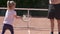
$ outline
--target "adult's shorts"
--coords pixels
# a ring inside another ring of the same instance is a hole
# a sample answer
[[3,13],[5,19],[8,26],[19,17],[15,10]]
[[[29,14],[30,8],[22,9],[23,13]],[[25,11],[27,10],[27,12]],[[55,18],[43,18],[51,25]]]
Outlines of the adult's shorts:
[[51,4],[49,5],[48,14],[48,18],[51,19],[55,19],[53,18],[60,19],[60,4]]

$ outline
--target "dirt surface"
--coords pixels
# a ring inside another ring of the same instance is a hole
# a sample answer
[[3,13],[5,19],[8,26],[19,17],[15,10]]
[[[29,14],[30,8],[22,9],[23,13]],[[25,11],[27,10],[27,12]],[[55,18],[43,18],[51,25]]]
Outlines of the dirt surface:
[[[15,19],[13,23],[14,29],[14,34],[29,34],[28,32],[30,32],[30,34],[45,34],[50,34],[51,29],[50,24],[51,26],[49,19],[47,18],[41,17],[43,18],[39,17],[41,18],[35,17],[33,17],[29,20],[31,21],[25,22],[23,20],[19,19]],[[0,34],[2,31],[3,21],[4,17],[1,17],[0,15]],[[57,23],[55,19],[55,25],[54,34],[55,34],[59,33],[56,31],[58,30],[57,27]],[[4,33],[6,34],[10,34],[10,31],[8,30]],[[28,28],[27,24],[28,22],[29,26]]]

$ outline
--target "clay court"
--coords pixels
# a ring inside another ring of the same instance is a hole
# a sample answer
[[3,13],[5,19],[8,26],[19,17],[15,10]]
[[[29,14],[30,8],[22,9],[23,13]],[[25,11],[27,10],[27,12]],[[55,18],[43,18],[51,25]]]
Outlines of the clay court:
[[[30,21],[29,22],[30,24],[29,25],[30,29],[29,27],[30,31],[30,34],[50,34],[51,29],[50,24],[51,26],[49,19],[45,17],[32,17]],[[21,19],[15,19],[13,24],[14,28],[14,34],[28,34],[28,32],[27,23],[22,21]],[[3,24],[2,21],[3,23],[3,18],[5,18],[0,16],[0,31],[1,33]],[[54,34],[55,34],[59,33],[56,31],[58,30],[57,27],[57,23],[55,19],[55,25]],[[8,29],[5,34],[10,34],[10,31]]]

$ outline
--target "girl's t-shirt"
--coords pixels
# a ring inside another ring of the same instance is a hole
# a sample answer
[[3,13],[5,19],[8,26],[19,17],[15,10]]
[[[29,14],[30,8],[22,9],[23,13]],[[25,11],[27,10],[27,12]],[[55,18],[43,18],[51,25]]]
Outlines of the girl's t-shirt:
[[7,10],[5,16],[3,23],[6,24],[10,24],[11,26],[14,20],[14,15],[16,15],[16,11],[12,10]]

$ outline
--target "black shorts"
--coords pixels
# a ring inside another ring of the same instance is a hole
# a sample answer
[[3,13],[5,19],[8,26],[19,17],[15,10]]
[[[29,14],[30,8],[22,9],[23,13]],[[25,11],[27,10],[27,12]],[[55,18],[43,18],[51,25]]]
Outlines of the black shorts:
[[50,4],[49,6],[48,15],[49,20],[50,19],[55,19],[53,18],[60,19],[60,4]]
[[8,24],[4,24],[2,31],[2,34],[4,34],[7,29],[9,29],[11,33],[12,34],[14,34],[14,30],[12,25]]

